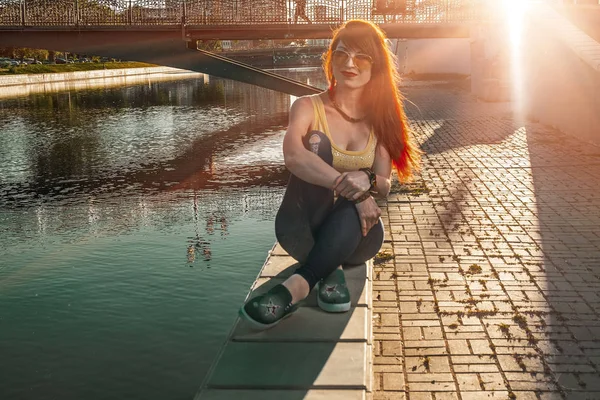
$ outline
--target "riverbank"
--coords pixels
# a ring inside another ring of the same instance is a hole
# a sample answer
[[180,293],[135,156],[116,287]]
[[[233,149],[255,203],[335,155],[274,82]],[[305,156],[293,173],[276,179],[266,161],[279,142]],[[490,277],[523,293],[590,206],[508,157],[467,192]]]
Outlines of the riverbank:
[[68,64],[36,64],[21,66],[17,66],[4,68],[0,68],[0,76],[13,75],[35,74],[60,73],[113,69],[142,68],[147,68],[156,67],[158,65],[139,62],[127,62],[86,63]]
[[[55,72],[24,74],[0,75],[0,87],[6,86],[55,82],[89,79],[110,78],[121,76],[130,76],[154,74],[191,72],[169,67],[152,66],[150,67],[112,68],[83,71],[75,71]],[[45,67],[43,65],[39,66],[30,66],[33,67]]]
[[148,67],[144,68],[110,69],[105,70],[83,71],[60,73],[29,74],[21,75],[0,76],[0,98],[24,96],[34,93],[46,93],[79,89],[87,89],[97,87],[112,87],[122,85],[134,84],[157,80],[161,81],[197,78],[207,79],[205,74],[169,67]]

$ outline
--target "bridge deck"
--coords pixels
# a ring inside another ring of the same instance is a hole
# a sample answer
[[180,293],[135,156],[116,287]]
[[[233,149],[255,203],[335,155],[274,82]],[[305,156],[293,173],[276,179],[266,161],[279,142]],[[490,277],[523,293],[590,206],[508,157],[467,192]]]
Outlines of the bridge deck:
[[456,24],[467,25],[472,22],[481,22],[495,17],[494,8],[501,4],[503,0],[307,0],[303,2],[295,0],[64,0],[48,1],[44,0],[0,0],[0,30],[41,28],[62,30],[133,29],[183,29],[202,33],[219,29],[225,32],[243,32],[252,36],[244,38],[259,38],[264,28],[272,32],[311,32],[315,30],[338,25],[350,19],[364,19],[379,24],[389,24],[422,26]]
[[[0,26],[0,32],[38,33],[57,32],[70,32],[80,34],[87,32],[115,34],[148,32],[153,33],[163,32],[167,33],[180,32],[188,39],[209,40],[275,39],[290,38],[314,39],[323,38],[330,38],[332,30],[340,24],[305,24],[301,25],[275,24],[256,24],[252,25],[230,25],[226,26],[214,25],[189,25],[183,27],[180,25],[140,26],[117,26],[113,25],[81,26]],[[464,23],[445,23],[441,24],[421,23],[408,23],[404,24],[396,23],[379,24],[390,38],[438,38],[469,37],[470,24]]]

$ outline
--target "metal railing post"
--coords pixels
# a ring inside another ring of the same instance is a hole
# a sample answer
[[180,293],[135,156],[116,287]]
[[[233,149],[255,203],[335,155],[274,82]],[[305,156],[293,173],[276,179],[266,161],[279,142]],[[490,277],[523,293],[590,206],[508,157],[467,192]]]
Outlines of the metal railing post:
[[132,25],[133,18],[132,13],[132,7],[131,0],[129,0],[128,4],[127,21],[128,25]]
[[26,22],[26,9],[25,0],[21,0],[20,3],[20,21],[22,26],[25,26]]
[[75,0],[75,14],[74,19],[75,17],[74,23],[75,21],[75,26],[79,26],[79,0]]
[[186,5],[186,0],[183,0],[181,4],[180,14],[181,16],[181,25],[182,39],[185,41],[189,40],[188,39],[186,33],[186,23],[187,17],[186,12],[187,14]]
[[444,15],[445,13],[444,22],[449,22],[449,1],[451,0],[444,0],[445,6],[445,10]]

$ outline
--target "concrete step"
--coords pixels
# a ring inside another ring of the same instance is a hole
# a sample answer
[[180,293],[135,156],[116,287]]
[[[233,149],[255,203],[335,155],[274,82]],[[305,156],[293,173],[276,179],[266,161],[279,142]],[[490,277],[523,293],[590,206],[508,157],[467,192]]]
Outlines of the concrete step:
[[[348,313],[327,313],[317,307],[315,289],[294,315],[267,331],[255,331],[241,320],[237,320],[220,354],[196,396],[196,400],[259,399],[364,400],[372,385],[372,262],[345,269],[348,285],[351,293],[352,307]],[[270,253],[249,294],[249,298],[261,293],[289,277],[298,266],[277,244]]]
[[284,342],[237,342],[231,341],[227,346],[208,384],[210,388],[301,389],[327,388],[332,389],[354,389],[367,390],[367,378],[365,373],[367,352],[366,343]]
[[[351,298],[352,305],[356,307],[369,307],[371,303],[370,297],[372,293],[371,282],[367,280],[358,278],[354,278],[353,274],[346,274],[346,279]],[[284,282],[286,278],[275,277],[271,278],[261,277],[255,282],[255,286],[249,296],[250,299],[256,295],[261,294],[278,284]],[[313,290],[305,300],[300,304],[305,307],[317,307],[317,291]]]
[[243,400],[365,400],[365,392],[362,390],[238,390],[208,389],[202,398],[204,400],[230,400],[234,399]]
[[250,329],[247,324],[238,323],[232,335],[232,341],[271,342],[352,342],[362,342],[371,343],[370,331],[371,311],[366,307],[354,307],[346,313],[327,313],[316,307],[301,307],[291,318],[267,331],[257,332]]

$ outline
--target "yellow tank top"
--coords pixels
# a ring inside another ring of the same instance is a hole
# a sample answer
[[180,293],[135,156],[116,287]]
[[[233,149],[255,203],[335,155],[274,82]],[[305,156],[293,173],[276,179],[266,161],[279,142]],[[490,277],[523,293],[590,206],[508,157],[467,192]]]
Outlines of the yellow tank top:
[[344,150],[338,147],[334,142],[331,136],[327,122],[324,105],[319,95],[310,96],[312,101],[314,112],[314,121],[312,129],[323,132],[329,139],[332,147],[333,163],[333,167],[339,172],[357,171],[361,168],[372,168],[374,161],[377,141],[372,128],[370,133],[368,142],[366,146],[363,150],[356,151]]

